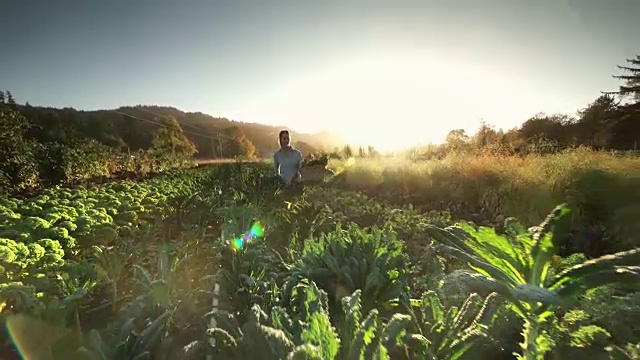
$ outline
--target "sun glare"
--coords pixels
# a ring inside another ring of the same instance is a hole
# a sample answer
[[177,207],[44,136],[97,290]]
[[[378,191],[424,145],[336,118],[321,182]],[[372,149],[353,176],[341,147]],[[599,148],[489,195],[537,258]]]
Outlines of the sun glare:
[[[362,56],[341,61],[291,79],[277,89],[250,104],[246,118],[264,118],[265,114],[274,119],[274,124],[285,124],[299,131],[312,132],[323,130],[332,130],[342,132],[349,143],[355,146],[372,146],[382,151],[396,150],[421,144],[443,142],[449,130],[460,128],[470,132],[478,128],[481,119],[488,116],[492,120],[513,117],[513,111],[522,111],[525,97],[515,98],[513,89],[521,86],[481,65],[466,63],[462,60],[450,61],[431,54],[412,54],[396,55],[383,58],[379,56]],[[496,108],[496,99],[500,99],[500,108]]]

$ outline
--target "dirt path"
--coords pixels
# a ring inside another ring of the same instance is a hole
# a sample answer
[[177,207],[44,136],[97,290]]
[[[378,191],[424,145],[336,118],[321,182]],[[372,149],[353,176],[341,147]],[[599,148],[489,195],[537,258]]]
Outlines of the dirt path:
[[[236,161],[238,160],[234,159],[221,159],[218,158],[214,159],[196,159],[196,163],[199,165],[224,164],[237,162]],[[257,163],[262,162],[262,160],[246,161],[243,160],[243,163]]]

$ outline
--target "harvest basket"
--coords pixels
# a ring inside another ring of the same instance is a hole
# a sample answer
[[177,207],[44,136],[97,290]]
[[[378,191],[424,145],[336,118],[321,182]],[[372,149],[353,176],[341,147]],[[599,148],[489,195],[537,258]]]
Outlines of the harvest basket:
[[326,169],[324,165],[318,164],[317,165],[303,166],[300,170],[301,175],[302,179],[302,182],[322,182],[325,177]]

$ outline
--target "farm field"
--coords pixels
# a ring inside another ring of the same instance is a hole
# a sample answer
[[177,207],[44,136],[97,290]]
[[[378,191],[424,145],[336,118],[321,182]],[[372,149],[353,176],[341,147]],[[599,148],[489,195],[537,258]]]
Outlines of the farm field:
[[49,187],[34,198],[0,200],[0,315],[5,323],[1,359],[256,359],[338,359],[512,359],[516,353],[526,359],[581,357],[591,359],[635,359],[640,353],[640,295],[634,287],[640,278],[638,240],[634,233],[638,211],[637,180],[640,160],[585,152],[526,158],[449,157],[439,161],[395,164],[359,159],[326,184],[306,186],[300,194],[281,189],[267,164],[222,164],[170,171],[144,181],[119,180],[92,187]]
[[[371,3],[366,9],[343,2],[276,3],[260,14],[241,2],[202,2],[181,7],[174,3],[91,2],[30,6],[26,1],[3,2],[0,25],[3,34],[0,73],[0,353],[4,360],[640,360],[640,55],[638,45],[640,2],[555,1],[486,3],[468,0],[463,12],[451,2]],[[284,186],[301,177],[304,183]]]

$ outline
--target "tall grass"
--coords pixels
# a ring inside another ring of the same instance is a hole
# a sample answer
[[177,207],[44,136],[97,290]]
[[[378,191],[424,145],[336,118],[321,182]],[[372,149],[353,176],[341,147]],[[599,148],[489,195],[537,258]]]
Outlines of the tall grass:
[[[354,188],[393,200],[401,199],[427,209],[438,209],[447,208],[461,215],[469,215],[475,213],[488,221],[501,222],[503,218],[513,216],[530,225],[538,224],[555,205],[562,202],[567,202],[578,210],[575,219],[593,231],[607,232],[604,236],[616,235],[616,247],[625,248],[640,242],[640,157],[592,151],[587,149],[575,149],[554,155],[502,156],[481,155],[475,156],[452,154],[441,160],[422,161],[394,158],[378,159],[359,159],[340,174],[337,183],[350,188]],[[334,161],[329,167],[338,168],[343,165]]]

